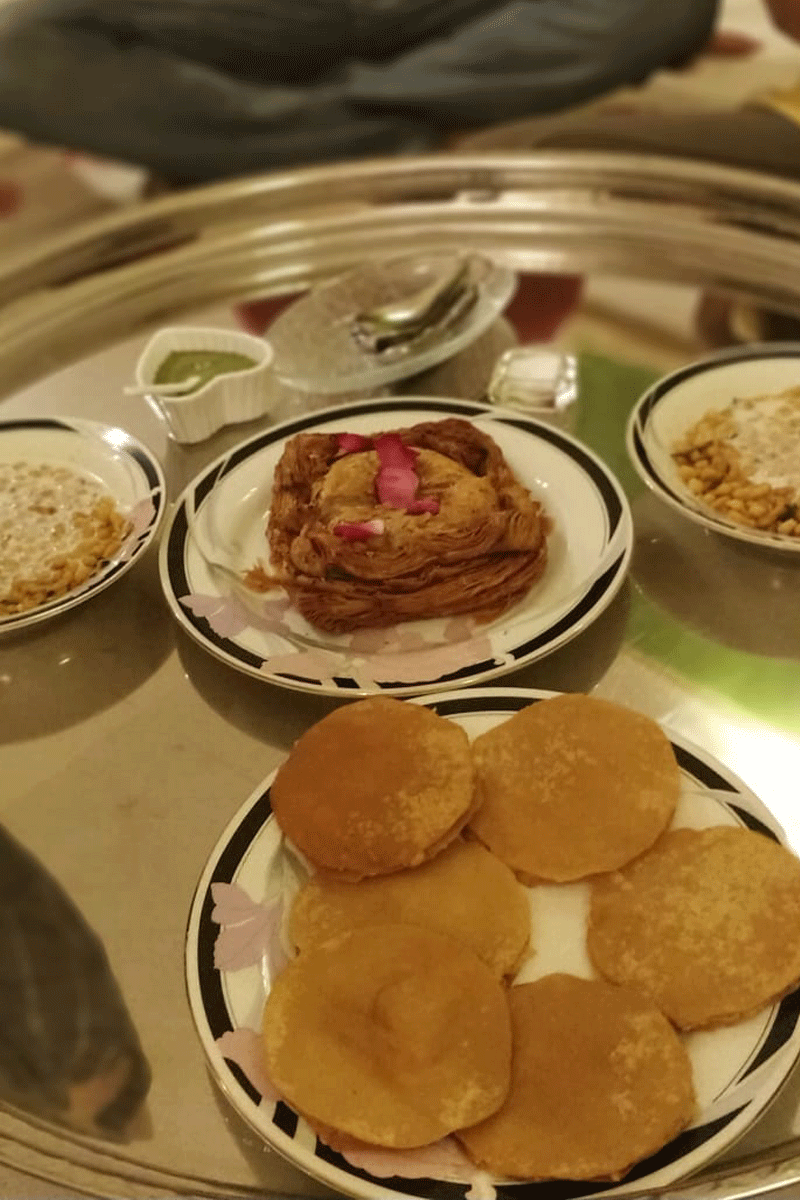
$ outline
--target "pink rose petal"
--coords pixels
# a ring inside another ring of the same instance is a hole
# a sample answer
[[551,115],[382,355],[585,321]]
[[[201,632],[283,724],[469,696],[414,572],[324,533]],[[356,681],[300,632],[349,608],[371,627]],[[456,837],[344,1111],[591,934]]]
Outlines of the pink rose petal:
[[379,519],[374,519],[369,521],[357,522],[340,522],[333,527],[334,534],[344,540],[351,541],[366,541],[384,532],[385,526],[383,521]]
[[337,458],[346,455],[363,451],[371,448],[371,439],[363,435],[351,433],[342,433],[337,436],[339,448]]
[[416,499],[408,506],[407,511],[412,514],[418,514],[425,513],[438,514],[440,507],[439,501],[433,497]]
[[384,434],[375,440],[375,448],[381,466],[376,480],[376,494],[379,502],[393,508],[406,509],[414,502],[419,485],[419,480],[415,470],[416,453],[404,445],[397,434]]

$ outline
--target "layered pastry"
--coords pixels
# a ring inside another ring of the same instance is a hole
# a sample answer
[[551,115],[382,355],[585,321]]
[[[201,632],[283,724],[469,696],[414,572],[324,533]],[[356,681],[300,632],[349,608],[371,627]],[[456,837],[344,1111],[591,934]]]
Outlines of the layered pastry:
[[276,469],[267,531],[272,571],[251,571],[247,580],[253,588],[285,587],[297,608],[310,623],[329,632],[342,632],[424,618],[470,614],[481,620],[490,620],[524,596],[546,567],[549,521],[542,507],[517,480],[492,437],[465,420],[451,418],[367,437],[353,434],[302,433],[289,441]]

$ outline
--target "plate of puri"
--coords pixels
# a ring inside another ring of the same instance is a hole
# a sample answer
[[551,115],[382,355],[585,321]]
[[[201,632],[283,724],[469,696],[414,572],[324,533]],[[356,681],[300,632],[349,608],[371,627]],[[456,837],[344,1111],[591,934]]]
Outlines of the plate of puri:
[[800,1051],[800,865],[769,809],[715,758],[631,708],[594,696],[515,689],[471,689],[410,701],[372,696],[339,708],[308,729],[229,822],[201,874],[189,916],[185,965],[191,1012],[212,1076],[238,1114],[275,1150],[315,1179],[352,1197],[552,1200],[663,1187],[694,1172],[728,1149],[761,1116],[789,1075]]

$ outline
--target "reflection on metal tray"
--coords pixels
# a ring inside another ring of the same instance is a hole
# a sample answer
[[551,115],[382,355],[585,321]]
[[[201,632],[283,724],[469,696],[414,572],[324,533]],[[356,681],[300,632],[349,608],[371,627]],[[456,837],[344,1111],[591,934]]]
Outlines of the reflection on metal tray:
[[[43,242],[33,257],[7,257],[0,268],[0,388],[9,416],[46,413],[69,388],[76,414],[96,420],[106,415],[148,438],[147,415],[114,391],[114,344],[127,345],[120,387],[152,327],[253,297],[294,294],[403,245],[425,254],[453,245],[490,256],[514,271],[617,274],[717,288],[779,311],[800,312],[800,187],[778,180],[699,164],[565,153],[536,155],[436,156],[274,174],[159,199]],[[77,1136],[18,1108],[0,1110],[0,1160],[49,1181],[49,1194],[71,1187],[92,1194],[149,1197],[183,1194],[224,1198],[318,1193],[310,1182],[248,1140],[206,1080],[181,987],[179,957],[191,888],[205,851],[235,808],[244,786],[272,769],[293,739],[321,712],[319,698],[266,703],[249,685],[173,638],[152,570],[145,562],[95,604],[3,649],[3,697],[20,701],[0,722],[0,772],[11,788],[5,804],[20,838],[51,867],[108,945],[129,1008],[153,1073],[150,1135],[110,1152],[99,1140]],[[784,790],[782,820],[797,846],[789,795],[797,754],[796,723],[770,683],[788,643],[777,636],[798,580],[788,567],[723,546],[639,496],[635,505],[638,540],[636,588],[574,649],[514,682],[538,687],[594,687],[611,698],[640,697],[641,706],[703,742],[769,802],[758,779]],[[797,1097],[796,1079],[737,1153],[760,1152],[719,1165],[663,1194],[675,1200],[740,1200],[800,1186],[800,1140],[791,1136]],[[764,706],[758,720],[725,704],[687,667],[737,636],[736,620],[718,616],[710,599],[693,608],[683,581],[709,585],[709,576],[735,590],[745,616],[768,595],[769,631],[753,630],[736,666],[760,686]],[[591,445],[618,452],[612,468],[624,471],[621,411],[604,392],[598,412],[576,430]],[[174,445],[166,454],[171,485],[202,470],[207,462]],[[234,443],[231,439],[196,451],[212,457]],[[48,383],[48,376],[80,359],[82,364]],[[24,382],[36,385],[23,397],[11,393]]]

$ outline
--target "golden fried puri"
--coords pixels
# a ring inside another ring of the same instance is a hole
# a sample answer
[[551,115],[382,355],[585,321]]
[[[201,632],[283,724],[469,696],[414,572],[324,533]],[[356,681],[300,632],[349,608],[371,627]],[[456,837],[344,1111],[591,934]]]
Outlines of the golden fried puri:
[[477,801],[468,737],[460,727],[426,708],[384,697],[374,697],[338,709],[304,732],[279,770],[271,790],[272,809],[283,832],[316,867],[353,879],[387,873],[414,866],[435,855],[455,838],[474,811]]
[[629,990],[564,974],[554,974],[509,990],[513,1036],[512,1083],[506,1103],[489,1119],[457,1134],[471,1159],[479,1166],[499,1175],[530,1179],[618,1179],[637,1162],[661,1148],[693,1118],[694,1100],[691,1064],[680,1038],[656,1007]]
[[353,928],[389,922],[420,926],[447,934],[473,950],[499,977],[515,971],[530,940],[530,909],[527,895],[507,866],[479,844],[458,839],[432,860],[415,868],[353,884],[317,875],[311,878],[295,899],[290,915],[289,934],[300,952]]
[[410,925],[389,925],[362,927],[299,955],[276,980],[268,997],[262,1022],[268,1074],[280,1095],[315,1125],[336,1130],[369,1144],[403,1149],[426,1145],[495,1111],[506,1097],[510,1080],[511,1030],[506,991],[493,973],[470,951],[446,936]]
[[622,706],[583,695],[565,694],[527,707],[474,741],[473,753],[484,802],[471,822],[471,830],[484,844],[511,867],[523,882],[575,880],[622,866],[649,847],[670,822],[678,799],[680,786],[679,769],[668,740],[655,721]]
[[758,832],[723,825],[702,830],[680,829],[668,833],[646,854],[621,871],[596,880],[593,884],[587,945],[593,964],[606,978],[630,986],[647,995],[681,1029],[706,1028],[739,1021],[792,990],[800,980],[800,861],[788,850]]

